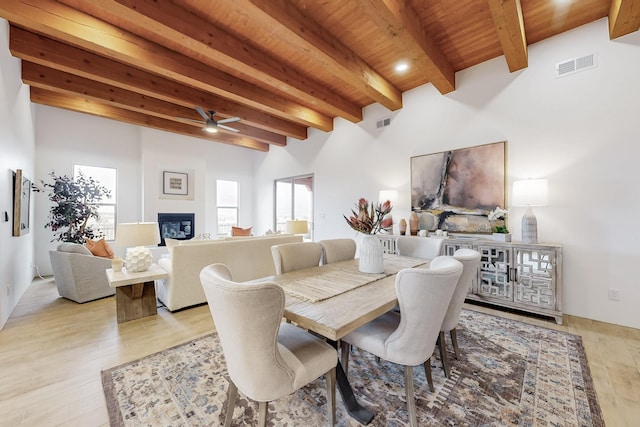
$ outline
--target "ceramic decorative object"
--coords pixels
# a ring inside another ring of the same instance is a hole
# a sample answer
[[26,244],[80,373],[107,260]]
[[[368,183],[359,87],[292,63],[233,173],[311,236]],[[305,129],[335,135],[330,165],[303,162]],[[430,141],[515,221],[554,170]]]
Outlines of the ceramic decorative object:
[[363,235],[360,242],[359,255],[359,271],[365,273],[380,273],[384,272],[384,265],[383,260],[384,248],[379,238],[375,235]]
[[122,258],[118,257],[114,257],[111,262],[112,268],[114,272],[119,272],[122,270],[123,266],[123,262]]
[[417,236],[419,220],[417,213],[413,212],[414,213],[411,213],[409,222],[410,234],[415,236],[416,234]]
[[406,233],[407,227],[407,223],[405,219],[404,218],[400,220],[399,225],[399,231],[400,235],[405,235]]

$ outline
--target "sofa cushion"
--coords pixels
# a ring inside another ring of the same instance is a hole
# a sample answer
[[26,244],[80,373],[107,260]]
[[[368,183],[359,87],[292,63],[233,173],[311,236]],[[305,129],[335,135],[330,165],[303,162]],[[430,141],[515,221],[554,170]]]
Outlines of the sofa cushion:
[[231,231],[231,235],[234,236],[251,236],[252,227],[247,228],[243,228],[232,226]]
[[94,241],[90,239],[85,239],[87,249],[95,256],[97,256],[112,259],[114,258],[114,254],[108,243],[103,239],[97,240],[99,241]]
[[83,245],[69,242],[65,242],[58,245],[57,251],[61,252],[72,253],[76,253],[86,255],[93,255],[90,250]]

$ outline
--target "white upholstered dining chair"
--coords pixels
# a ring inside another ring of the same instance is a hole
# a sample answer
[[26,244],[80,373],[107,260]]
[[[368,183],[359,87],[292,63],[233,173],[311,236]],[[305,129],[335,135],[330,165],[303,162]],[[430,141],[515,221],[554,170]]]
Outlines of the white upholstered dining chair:
[[446,347],[446,332],[449,332],[456,359],[459,359],[459,351],[456,330],[466,295],[468,294],[474,276],[477,276],[481,257],[480,253],[474,250],[466,248],[461,248],[454,253],[453,257],[463,264],[463,271],[458,282],[444,318],[438,340],[443,369],[447,378],[450,378],[450,370]]
[[342,238],[338,239],[321,240],[320,243],[322,247],[323,256],[322,257],[322,263],[327,264],[354,259],[356,250],[356,244],[355,240],[348,238]]
[[395,286],[401,312],[391,311],[377,318],[342,338],[342,365],[347,373],[350,346],[355,346],[380,358],[404,366],[404,372],[407,407],[411,426],[416,426],[417,420],[413,381],[413,367],[423,364],[430,390],[434,391],[431,373],[430,358],[433,353],[443,319],[459,278],[464,268],[460,262],[451,257],[440,256],[433,259],[429,268],[414,268],[401,270],[396,277]]
[[282,288],[273,282],[251,283],[237,283],[232,281],[230,271],[224,264],[211,264],[201,271],[200,278],[220,340],[230,379],[225,427],[231,425],[238,390],[254,401],[259,402],[259,426],[266,426],[268,402],[275,400],[292,393],[325,374],[327,390],[327,411],[330,425],[335,424],[335,380],[337,360],[336,350],[324,341],[299,328],[282,322],[285,298]]
[[319,266],[322,255],[322,246],[316,242],[296,242],[277,245],[272,246],[271,248],[276,274],[280,275],[288,272],[316,266]]
[[398,236],[396,240],[396,247],[398,255],[405,256],[428,259],[432,259],[440,255],[444,239],[432,237],[406,236]]

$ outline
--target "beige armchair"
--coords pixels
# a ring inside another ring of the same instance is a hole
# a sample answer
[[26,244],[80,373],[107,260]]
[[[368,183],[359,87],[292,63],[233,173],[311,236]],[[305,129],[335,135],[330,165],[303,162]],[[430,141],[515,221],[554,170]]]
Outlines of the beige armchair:
[[326,264],[353,259],[355,257],[356,247],[356,243],[353,239],[345,238],[340,239],[335,239],[323,240],[319,242],[321,245],[323,254],[321,263]]
[[200,278],[220,340],[229,375],[228,403],[224,427],[230,427],[238,389],[250,399],[259,402],[259,426],[266,426],[268,402],[292,393],[325,374],[327,389],[327,409],[330,425],[335,424],[335,382],[337,354],[333,347],[305,331],[282,321],[284,310],[285,297],[283,289],[273,282],[251,283],[238,283],[231,281],[231,271],[223,264],[211,264],[201,271]]
[[477,273],[481,257],[480,253],[471,249],[464,248],[456,250],[453,257],[463,264],[463,272],[457,284],[450,303],[444,318],[438,340],[443,367],[446,377],[450,379],[450,371],[447,354],[445,334],[449,332],[456,359],[459,359],[459,351],[456,330],[464,302],[471,286],[472,279]]
[[423,364],[430,390],[434,391],[431,373],[430,358],[433,353],[443,319],[457,283],[462,273],[463,267],[461,263],[451,257],[441,257],[434,258],[429,269],[415,268],[401,270],[396,277],[396,291],[401,312],[390,311],[342,338],[342,366],[347,371],[350,346],[355,346],[385,360],[404,366],[406,398],[410,424],[417,427],[417,419],[413,381],[413,367]]
[[105,270],[111,267],[111,259],[94,256],[84,245],[72,243],[61,243],[55,251],[48,251],[59,295],[70,300],[80,303],[86,302],[113,295],[116,289],[109,286]]
[[441,254],[441,251],[444,239],[432,237],[404,236],[398,236],[396,240],[396,246],[398,255],[429,259],[433,259]]
[[322,255],[322,247],[319,243],[313,242],[299,242],[297,243],[288,243],[272,246],[271,248],[276,274],[279,275],[288,272],[316,266],[319,266]]

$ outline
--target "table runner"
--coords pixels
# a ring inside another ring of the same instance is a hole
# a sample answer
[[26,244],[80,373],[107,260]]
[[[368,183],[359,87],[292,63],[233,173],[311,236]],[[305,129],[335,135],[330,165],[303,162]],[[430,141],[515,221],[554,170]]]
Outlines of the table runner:
[[397,273],[404,268],[410,268],[428,264],[428,260],[417,258],[384,254],[384,272],[379,274],[371,273],[363,273],[358,270],[358,259],[355,259],[287,273],[274,279],[285,291],[289,295],[315,303],[332,297]]

